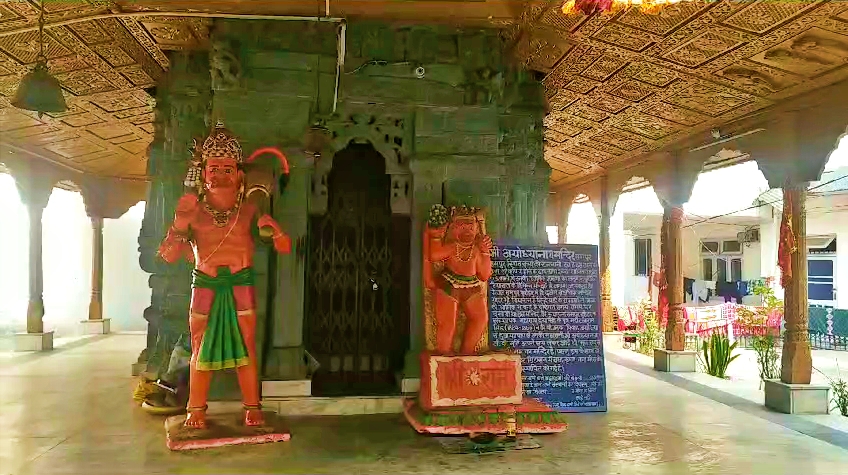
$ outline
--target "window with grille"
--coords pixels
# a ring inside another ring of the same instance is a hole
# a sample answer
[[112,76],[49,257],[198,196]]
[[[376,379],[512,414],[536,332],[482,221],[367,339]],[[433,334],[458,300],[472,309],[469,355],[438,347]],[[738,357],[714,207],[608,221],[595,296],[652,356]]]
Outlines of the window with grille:
[[639,238],[634,240],[635,244],[635,276],[648,276],[651,266],[651,239],[643,239]]

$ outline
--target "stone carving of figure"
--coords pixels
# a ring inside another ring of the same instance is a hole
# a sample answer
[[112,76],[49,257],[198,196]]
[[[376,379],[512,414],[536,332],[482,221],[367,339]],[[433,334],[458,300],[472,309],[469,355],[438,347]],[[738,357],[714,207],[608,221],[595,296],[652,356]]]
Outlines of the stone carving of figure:
[[770,60],[778,62],[788,62],[805,63],[809,65],[830,66],[837,64],[837,61],[832,57],[840,57],[844,58],[848,52],[848,44],[835,40],[807,34],[800,37],[793,41],[789,48],[781,48],[768,51],[764,56],[765,60]]
[[275,251],[289,254],[292,242],[270,215],[259,215],[255,205],[244,198],[244,177],[241,147],[235,137],[219,123],[201,145],[201,194],[191,191],[182,196],[177,205],[174,220],[159,248],[159,254],[168,264],[184,258],[195,265],[189,320],[191,340],[190,386],[186,427],[205,428],[207,397],[213,371],[235,367],[242,394],[246,426],[258,426],[264,423],[260,405],[255,346],[256,302],[254,291],[253,258],[255,244],[252,231],[254,226],[271,229]]
[[482,209],[461,207],[448,210],[440,205],[435,205],[431,211],[425,232],[424,259],[424,284],[434,292],[435,305],[434,312],[436,328],[435,350],[439,354],[445,355],[454,353],[453,345],[460,309],[466,316],[465,330],[461,338],[460,353],[467,355],[473,354],[478,350],[477,346],[488,327],[488,313],[486,283],[493,273],[490,252],[493,245],[491,238],[486,234]]
[[240,62],[232,51],[228,43],[220,41],[215,41],[212,46],[212,51],[210,55],[210,68],[213,88],[220,90],[237,88],[240,82],[242,70]]
[[752,87],[763,88],[771,92],[777,92],[779,86],[769,77],[762,73],[745,68],[732,67],[725,69],[721,74],[731,80],[737,81],[742,84]]

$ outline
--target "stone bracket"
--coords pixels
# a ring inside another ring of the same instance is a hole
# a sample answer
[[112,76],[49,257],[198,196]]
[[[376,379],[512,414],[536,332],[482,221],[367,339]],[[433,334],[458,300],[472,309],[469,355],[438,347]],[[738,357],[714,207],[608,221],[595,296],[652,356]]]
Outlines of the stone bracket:
[[653,166],[649,166],[645,169],[647,177],[652,185],[657,196],[664,205],[680,207],[690,199],[694,186],[706,160],[709,156],[709,152],[693,153],[670,153],[666,152],[659,155],[653,162]]

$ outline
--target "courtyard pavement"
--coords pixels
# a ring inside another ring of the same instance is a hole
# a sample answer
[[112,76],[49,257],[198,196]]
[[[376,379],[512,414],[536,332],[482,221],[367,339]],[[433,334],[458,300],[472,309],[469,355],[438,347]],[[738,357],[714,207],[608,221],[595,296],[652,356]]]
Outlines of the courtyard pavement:
[[683,474],[843,475],[848,473],[848,446],[836,431],[806,419],[776,414],[699,389],[703,384],[683,378],[674,379],[653,373],[645,362],[620,351],[608,354],[607,367],[609,413],[571,415],[567,433],[538,437],[542,449],[483,455],[447,455],[436,441],[413,432],[399,415],[291,418],[292,441],[271,445],[234,447],[174,454],[165,447],[163,420],[146,414],[130,400],[134,382],[128,372],[144,343],[143,335],[116,335],[92,337],[71,342],[48,354],[4,354],[0,362],[0,475],[49,474],[116,475],[276,473],[281,474],[623,474]]

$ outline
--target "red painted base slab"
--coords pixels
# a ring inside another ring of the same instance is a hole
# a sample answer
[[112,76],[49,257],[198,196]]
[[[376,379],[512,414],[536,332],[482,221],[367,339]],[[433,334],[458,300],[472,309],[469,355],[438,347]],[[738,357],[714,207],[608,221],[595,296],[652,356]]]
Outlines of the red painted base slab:
[[428,411],[457,407],[480,406],[501,406],[522,404],[521,360],[519,354],[505,353],[489,353],[481,355],[466,355],[448,356],[436,355],[425,352],[421,354],[421,384],[419,404]]
[[165,423],[168,449],[176,451],[212,448],[235,445],[272,443],[288,441],[292,436],[275,412],[263,411],[265,425],[257,427],[248,427],[243,424],[244,413],[207,414],[207,429],[191,429],[184,427],[185,415],[169,417]]
[[497,434],[507,434],[506,418],[508,413],[515,411],[517,433],[529,434],[536,433],[557,433],[565,431],[567,427],[564,414],[553,410],[541,402],[531,399],[525,399],[521,405],[453,408],[429,411],[421,407],[417,399],[409,398],[404,401],[404,416],[417,432],[424,434],[459,435],[483,432]]

